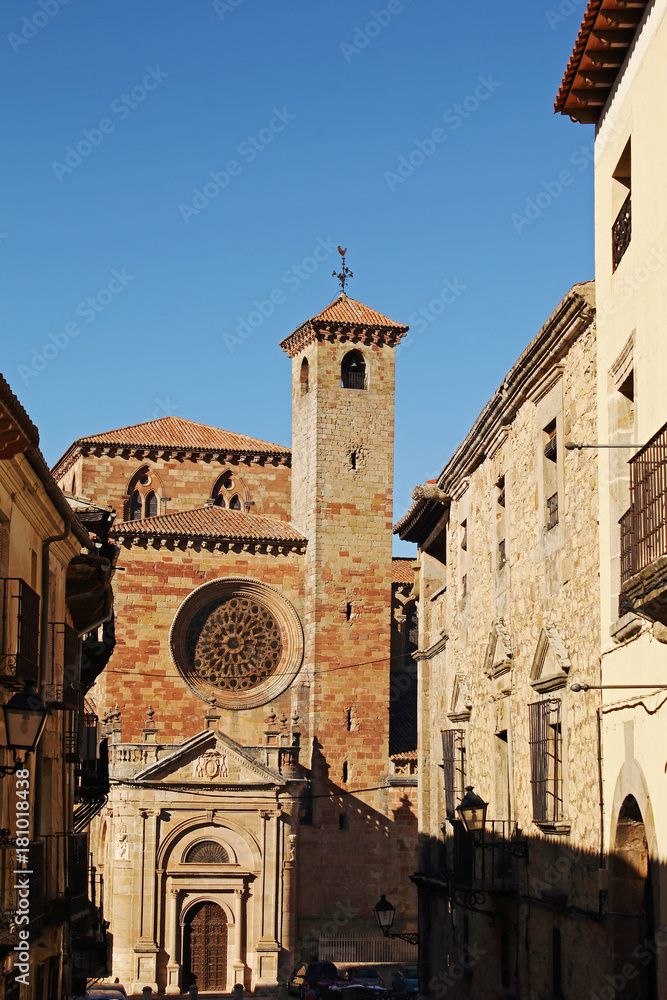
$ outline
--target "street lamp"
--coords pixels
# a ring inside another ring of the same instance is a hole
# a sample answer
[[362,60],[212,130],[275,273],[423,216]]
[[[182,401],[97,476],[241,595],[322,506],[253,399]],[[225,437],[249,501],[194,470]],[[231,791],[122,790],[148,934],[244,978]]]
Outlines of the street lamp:
[[403,940],[415,945],[418,944],[418,933],[390,933],[396,911],[394,906],[387,899],[383,893],[380,899],[375,905],[373,909],[377,923],[386,938],[394,938]]
[[0,765],[0,776],[15,773],[25,763],[16,761],[16,754],[21,751],[26,755],[35,750],[43,731],[48,713],[39,695],[28,681],[23,691],[17,693],[2,707],[5,725],[6,747],[14,752],[15,762],[14,766]]
[[460,818],[466,831],[470,833],[483,832],[485,827],[487,809],[488,805],[480,796],[475,793],[472,786],[466,786],[465,794],[461,802],[457,807]]

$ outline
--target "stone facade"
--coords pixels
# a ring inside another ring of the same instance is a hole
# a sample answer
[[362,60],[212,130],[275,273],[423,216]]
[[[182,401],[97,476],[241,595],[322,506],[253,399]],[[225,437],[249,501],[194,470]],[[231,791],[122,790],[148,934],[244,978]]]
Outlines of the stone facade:
[[[55,472],[63,485],[112,502],[119,514],[113,535],[120,549],[116,605],[118,636],[115,657],[93,692],[104,725],[102,752],[108,750],[111,788],[107,805],[95,822],[94,857],[104,879],[113,946],[113,973],[137,990],[147,986],[176,994],[195,980],[201,988],[271,988],[318,948],[318,937],[373,931],[372,907],[382,893],[390,893],[406,927],[416,924],[416,891],[408,879],[416,864],[416,764],[391,757],[390,730],[401,722],[394,691],[410,688],[405,606],[410,597],[411,570],[391,557],[394,349],[406,329],[343,295],[282,343],[292,360],[293,450],[171,417],[78,440],[62,457]],[[211,861],[195,864],[187,859],[201,851]],[[408,678],[394,686],[395,670]]]
[[[396,528],[403,538],[419,542],[418,579],[419,601],[419,733],[420,901],[423,988],[427,995],[494,996],[587,996],[585,968],[594,982],[603,939],[598,916],[600,825],[598,784],[597,692],[573,694],[570,683],[598,683],[599,606],[598,602],[597,457],[594,451],[567,451],[565,442],[597,440],[594,296],[592,284],[574,286],[512,369],[436,482],[417,488],[413,505]],[[484,845],[463,829],[456,810],[468,784],[488,803]]]

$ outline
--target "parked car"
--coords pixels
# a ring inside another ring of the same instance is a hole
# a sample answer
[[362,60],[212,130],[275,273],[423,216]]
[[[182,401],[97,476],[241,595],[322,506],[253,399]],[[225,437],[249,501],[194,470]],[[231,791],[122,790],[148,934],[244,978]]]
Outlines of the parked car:
[[346,979],[348,983],[353,983],[356,985],[383,988],[383,980],[377,969],[369,966],[359,966],[349,968],[346,973]]
[[312,962],[300,966],[293,974],[287,985],[287,989],[289,994],[303,998],[309,990],[319,997],[328,987],[345,985],[345,981],[341,976],[333,962]]
[[392,979],[392,992],[408,994],[416,994],[419,992],[418,973],[418,968],[415,966],[406,966],[398,970],[394,975]]

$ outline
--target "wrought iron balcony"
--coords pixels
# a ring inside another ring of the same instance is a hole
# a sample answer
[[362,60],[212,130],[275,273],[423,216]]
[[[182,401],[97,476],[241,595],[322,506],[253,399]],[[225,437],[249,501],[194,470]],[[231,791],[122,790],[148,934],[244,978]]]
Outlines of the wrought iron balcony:
[[631,195],[629,192],[612,226],[612,255],[613,271],[615,271],[619,265],[622,258],[626,251],[631,239]]
[[630,470],[631,507],[620,520],[621,538],[621,587],[631,606],[648,617],[667,625],[667,423],[657,433],[629,462]]
[[515,822],[491,820],[486,822],[482,835],[472,835],[466,831],[460,821],[454,821],[453,866],[451,873],[452,884],[463,889],[470,889],[478,893],[489,891],[510,891],[516,889],[518,860],[527,858],[527,842],[522,839]]
[[0,578],[0,679],[4,685],[21,687],[26,680],[36,681],[38,676],[39,646],[39,595],[20,578]]

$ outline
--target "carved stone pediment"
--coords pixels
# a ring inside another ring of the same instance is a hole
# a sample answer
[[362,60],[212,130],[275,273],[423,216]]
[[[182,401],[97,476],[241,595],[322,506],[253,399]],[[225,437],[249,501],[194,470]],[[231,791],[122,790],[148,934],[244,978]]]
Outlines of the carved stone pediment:
[[468,721],[471,715],[472,703],[472,699],[469,692],[467,681],[464,674],[458,672],[455,676],[448,718],[453,722],[461,722]]
[[487,645],[484,663],[484,670],[488,677],[493,678],[499,677],[511,670],[512,662],[511,638],[508,629],[502,617],[494,620]]
[[135,776],[135,780],[152,782],[223,785],[230,787],[269,785],[283,785],[287,782],[281,773],[264,763],[254,750],[242,746],[217,730],[204,730],[167,753]]
[[566,684],[571,666],[571,662],[567,650],[555,625],[550,624],[543,627],[539,637],[531,669],[530,682],[533,688],[541,694],[563,688]]

